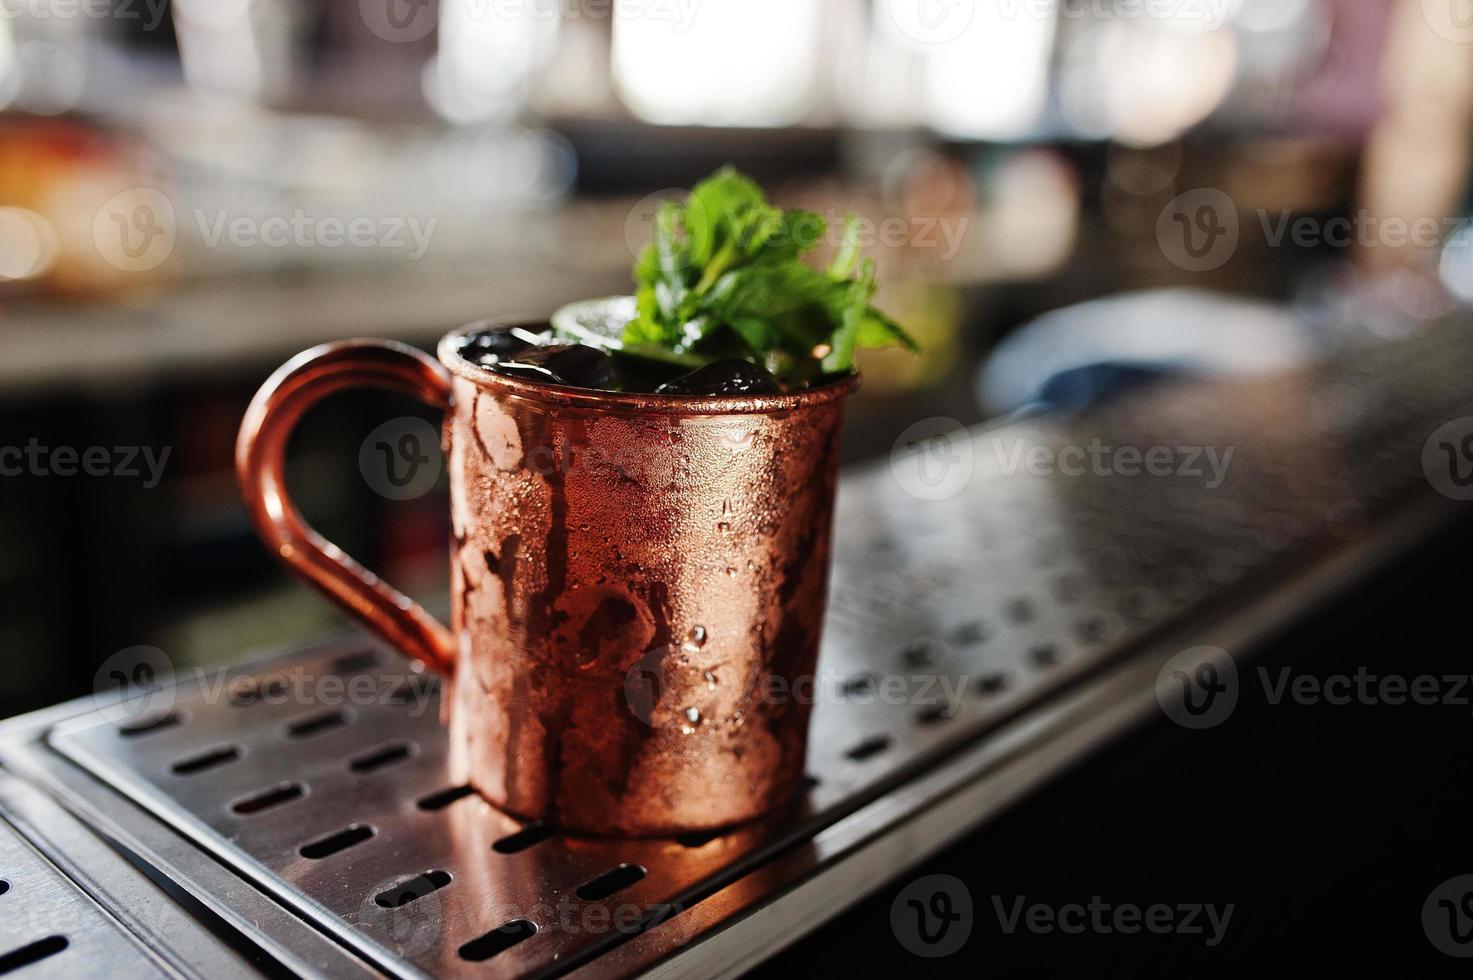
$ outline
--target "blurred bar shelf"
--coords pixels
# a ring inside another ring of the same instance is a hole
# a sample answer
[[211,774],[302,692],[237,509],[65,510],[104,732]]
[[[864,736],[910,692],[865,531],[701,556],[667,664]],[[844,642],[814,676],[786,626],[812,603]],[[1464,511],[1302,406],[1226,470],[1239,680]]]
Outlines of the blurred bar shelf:
[[385,335],[430,347],[448,330],[492,311],[543,317],[557,306],[591,294],[627,292],[629,256],[622,248],[602,271],[575,268],[550,259],[500,255],[475,263],[427,260],[351,271],[287,270],[271,275],[239,276],[207,283],[160,286],[157,295],[139,295],[92,303],[31,302],[12,304],[0,322],[7,357],[0,360],[0,384],[11,398],[36,389],[77,389],[119,387],[208,371],[237,371],[279,361],[315,344],[348,336]]

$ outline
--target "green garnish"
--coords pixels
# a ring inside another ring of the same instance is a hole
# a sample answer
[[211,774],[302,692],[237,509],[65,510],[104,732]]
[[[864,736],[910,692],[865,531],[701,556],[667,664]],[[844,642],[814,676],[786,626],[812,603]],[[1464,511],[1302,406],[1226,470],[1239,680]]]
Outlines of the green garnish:
[[860,259],[860,224],[852,214],[846,219],[836,254],[826,270],[815,269],[801,258],[822,242],[828,230],[826,220],[816,213],[772,207],[755,183],[728,166],[695,186],[686,202],[666,201],[655,215],[652,240],[635,265],[637,315],[623,329],[624,352],[696,367],[722,358],[739,357],[762,365],[778,379],[793,388],[810,384],[821,376],[853,372],[855,350],[900,344],[915,352],[919,346],[899,325],[869,304],[876,289],[873,259]]

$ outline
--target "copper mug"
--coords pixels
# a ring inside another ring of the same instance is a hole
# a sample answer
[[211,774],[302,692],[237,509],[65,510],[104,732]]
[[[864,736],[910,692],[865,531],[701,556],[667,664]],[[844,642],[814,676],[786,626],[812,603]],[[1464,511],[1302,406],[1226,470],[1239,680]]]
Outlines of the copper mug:
[[[763,815],[794,798],[801,785],[810,704],[778,695],[815,669],[826,594],[843,399],[857,387],[857,378],[789,395],[693,397],[607,392],[528,382],[490,372],[458,353],[465,329],[442,339],[436,360],[405,344],[357,339],[312,348],[287,362],[262,386],[243,419],[235,459],[245,501],[261,537],[289,567],[398,649],[444,676],[451,773],[510,814],[584,832],[646,836],[725,827]],[[302,414],[328,394],[359,385],[397,390],[443,409],[452,509],[450,629],[306,526],[287,495],[283,471],[287,440]]]

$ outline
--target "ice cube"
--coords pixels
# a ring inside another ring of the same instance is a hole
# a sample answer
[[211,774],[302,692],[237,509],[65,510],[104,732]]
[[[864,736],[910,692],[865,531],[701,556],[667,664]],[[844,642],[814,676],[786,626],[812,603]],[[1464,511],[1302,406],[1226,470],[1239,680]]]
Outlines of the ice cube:
[[506,324],[489,324],[465,335],[460,348],[461,355],[470,361],[484,367],[493,367],[502,360],[533,347],[538,341],[538,334],[527,329]]
[[728,358],[713,362],[658,387],[655,392],[662,394],[692,396],[744,396],[778,394],[782,389],[776,380],[763,368],[750,362],[735,358]]
[[616,391],[623,390],[622,379],[614,360],[604,351],[582,345],[550,345],[541,347],[529,347],[499,361],[493,368],[498,373],[526,380],[600,390]]

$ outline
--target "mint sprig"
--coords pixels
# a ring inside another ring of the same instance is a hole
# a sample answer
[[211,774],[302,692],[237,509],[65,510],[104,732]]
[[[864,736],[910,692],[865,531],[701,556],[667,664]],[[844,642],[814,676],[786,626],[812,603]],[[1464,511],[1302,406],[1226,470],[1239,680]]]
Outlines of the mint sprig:
[[869,304],[876,288],[873,259],[861,259],[859,223],[852,215],[846,219],[838,249],[827,269],[816,269],[802,259],[822,241],[829,230],[824,217],[806,210],[773,208],[755,183],[728,166],[697,185],[684,203],[668,201],[654,215],[652,240],[635,265],[637,315],[623,330],[624,351],[695,366],[726,357],[739,357],[761,364],[787,386],[802,387],[825,375],[852,373],[856,350],[899,344],[915,352],[919,346],[899,325]]

